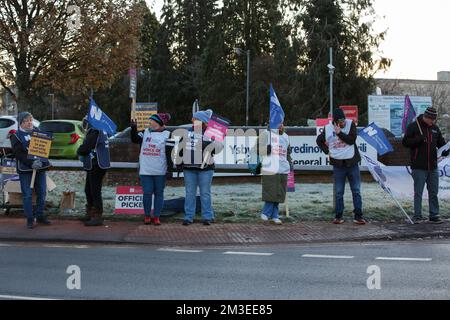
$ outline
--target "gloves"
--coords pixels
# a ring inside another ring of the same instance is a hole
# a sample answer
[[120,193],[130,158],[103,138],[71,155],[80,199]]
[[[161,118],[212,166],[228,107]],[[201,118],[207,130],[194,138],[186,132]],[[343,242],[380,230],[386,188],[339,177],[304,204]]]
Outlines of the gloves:
[[38,169],[42,168],[43,164],[40,160],[34,160],[32,164],[32,169]]
[[84,163],[85,159],[85,156],[78,155],[80,156],[78,157],[80,161]]
[[267,145],[267,155],[270,155],[272,151],[272,146],[271,145]]
[[131,128],[137,128],[137,121],[135,120],[131,120],[130,125]]
[[447,151],[443,151],[442,154],[443,157],[448,157],[450,153],[450,150],[445,150]]

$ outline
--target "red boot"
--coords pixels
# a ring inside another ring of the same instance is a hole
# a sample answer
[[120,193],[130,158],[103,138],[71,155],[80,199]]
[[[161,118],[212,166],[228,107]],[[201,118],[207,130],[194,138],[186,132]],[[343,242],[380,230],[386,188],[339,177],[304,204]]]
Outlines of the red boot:
[[158,226],[162,224],[161,223],[159,217],[155,217],[154,219],[153,217],[153,221],[154,225]]
[[144,220],[144,224],[146,225],[150,225],[151,223],[151,217],[149,217],[145,216]]

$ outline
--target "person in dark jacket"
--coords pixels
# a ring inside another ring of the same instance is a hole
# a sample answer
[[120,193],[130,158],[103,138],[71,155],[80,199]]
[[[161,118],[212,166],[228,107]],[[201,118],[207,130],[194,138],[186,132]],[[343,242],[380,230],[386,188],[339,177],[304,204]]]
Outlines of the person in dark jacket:
[[204,225],[209,225],[214,219],[214,215],[211,198],[211,186],[215,168],[214,161],[214,155],[223,149],[222,143],[211,140],[204,135],[207,125],[212,114],[211,110],[205,111],[199,111],[194,114],[192,119],[193,127],[186,131],[179,145],[178,156],[182,161],[175,160],[175,163],[183,170],[185,185],[186,196],[185,203],[185,213],[183,225],[187,226],[193,223],[196,210],[196,202],[197,188],[200,192],[202,219]]
[[[428,107],[424,114],[419,116],[415,122],[411,123],[408,127],[402,142],[404,146],[410,149],[412,174],[414,182],[414,219],[417,224],[423,221],[422,214],[422,200],[424,188],[426,183],[429,197],[429,221],[433,223],[442,223],[439,214],[438,189],[439,191],[439,174],[437,164],[437,150],[446,144],[441,132],[436,125],[437,113],[436,108]],[[447,150],[442,156],[449,156],[449,151]]]
[[333,224],[341,224],[345,222],[343,218],[344,206],[345,181],[348,177],[353,198],[354,212],[354,223],[360,225],[367,224],[363,217],[360,187],[361,181],[359,163],[361,159],[356,143],[357,135],[357,129],[355,124],[352,120],[346,119],[342,109],[336,108],[333,114],[333,123],[326,126],[323,133],[319,135],[316,141],[321,150],[326,154],[330,156],[330,162],[333,167],[333,171],[336,190],[335,198],[336,202],[336,214]]
[[83,163],[83,167],[86,172],[85,195],[86,193],[86,216],[82,220],[86,226],[99,226],[103,225],[103,217],[102,183],[105,175],[110,166],[110,157],[108,139],[106,134],[102,131],[92,128],[87,121],[86,116],[83,120],[83,126],[88,129],[83,143],[76,152]]
[[[10,136],[13,153],[17,161],[17,171],[19,175],[20,182],[23,199],[23,206],[25,214],[27,218],[27,227],[31,230],[34,226],[34,217],[37,223],[45,225],[50,225],[51,223],[44,215],[45,202],[47,189],[46,182],[46,169],[50,167],[50,162],[40,160],[35,157],[35,159],[28,159],[28,149],[31,138],[32,130],[39,131],[38,129],[33,127],[33,118],[31,114],[27,112],[20,112],[17,118],[18,122],[18,130]],[[33,190],[30,186],[32,179],[33,170],[36,170],[34,188],[37,198],[34,214],[32,200]]]

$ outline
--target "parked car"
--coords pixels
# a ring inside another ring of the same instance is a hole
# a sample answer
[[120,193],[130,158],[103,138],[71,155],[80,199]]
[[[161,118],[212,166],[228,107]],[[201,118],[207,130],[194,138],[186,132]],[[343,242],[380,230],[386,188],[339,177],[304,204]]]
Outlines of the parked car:
[[51,120],[47,121],[42,121],[39,127],[40,131],[48,132],[53,134],[53,139],[50,154],[50,158],[71,159],[78,159],[77,150],[82,143],[85,137],[85,131],[82,126],[82,121],[72,120]]
[[[18,130],[18,124],[16,116],[5,115],[0,117],[0,151],[3,155],[3,151],[7,154],[11,153],[11,148],[10,135],[14,133]],[[39,127],[40,123],[37,119],[33,119],[33,123],[34,127]]]

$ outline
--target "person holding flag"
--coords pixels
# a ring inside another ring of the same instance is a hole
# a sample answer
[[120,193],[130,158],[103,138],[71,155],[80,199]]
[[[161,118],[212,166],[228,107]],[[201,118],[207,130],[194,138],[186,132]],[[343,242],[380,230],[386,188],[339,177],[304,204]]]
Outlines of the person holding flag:
[[99,226],[103,225],[103,211],[102,188],[103,179],[107,171],[110,167],[110,156],[108,140],[108,134],[114,134],[116,129],[115,125],[98,107],[91,97],[90,109],[88,114],[83,120],[83,126],[88,129],[83,143],[77,151],[79,158],[83,163],[83,167],[86,172],[85,192],[86,196],[86,215],[81,219],[86,226]]
[[197,191],[199,188],[201,207],[202,221],[205,226],[209,226],[214,220],[214,212],[212,207],[211,190],[212,182],[215,169],[214,155],[223,151],[223,143],[214,140],[205,135],[208,125],[213,114],[211,109],[204,111],[198,111],[193,114],[192,121],[193,126],[187,130],[183,130],[183,135],[178,148],[178,153],[175,162],[178,168],[183,171],[185,186],[185,200],[183,225],[188,226],[193,223],[196,211],[197,197]]
[[[51,223],[44,214],[45,202],[47,190],[46,179],[46,170],[51,166],[48,160],[28,159],[28,150],[33,130],[39,131],[39,129],[33,127],[33,116],[28,112],[20,112],[17,117],[18,125],[18,130],[10,136],[11,144],[13,153],[16,159],[17,172],[19,176],[22,195],[23,195],[23,207],[27,220],[27,229],[34,229],[34,219],[39,224],[50,225]],[[33,190],[30,186],[32,179],[33,170],[36,170],[36,174],[35,181],[33,186],[37,196],[37,201],[34,213],[32,199]]]
[[346,179],[348,178],[353,198],[354,212],[354,223],[358,225],[365,225],[367,221],[363,218],[362,205],[362,201],[360,189],[361,181],[359,163],[361,159],[356,143],[357,135],[357,128],[354,122],[346,118],[343,110],[338,108],[333,111],[333,123],[326,126],[324,131],[317,138],[316,143],[324,153],[330,156],[330,162],[333,167],[333,174],[336,187],[335,199],[336,203],[334,224],[341,224],[345,222],[343,218],[344,208],[344,196]]
[[288,175],[293,169],[289,137],[284,130],[284,122],[285,114],[274,90],[270,84],[270,111],[269,130],[261,133],[258,140],[258,145],[262,159],[261,171],[262,177],[262,201],[265,202],[260,218],[265,222],[269,221],[280,226],[282,222],[279,218],[279,204],[284,203],[286,199]]
[[[427,186],[429,201],[429,222],[439,224],[443,222],[439,216],[439,204],[438,197],[439,185],[438,154],[438,149],[446,145],[445,141],[440,130],[436,125],[437,113],[436,109],[432,107],[428,107],[423,115],[416,118],[416,121],[409,124],[405,135],[402,141],[403,145],[410,149],[410,156],[412,175],[414,182],[414,220],[417,224],[423,221],[422,214],[422,200],[425,183]],[[449,150],[442,153],[444,157],[449,155]]]

